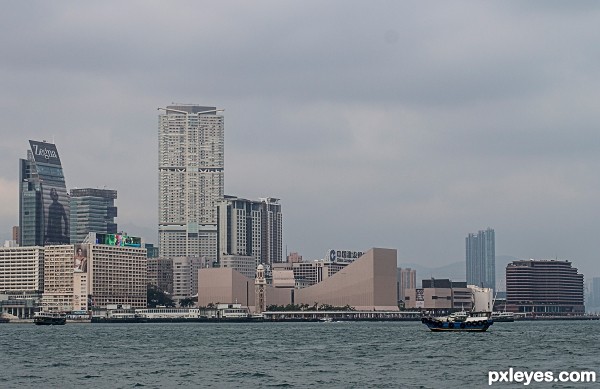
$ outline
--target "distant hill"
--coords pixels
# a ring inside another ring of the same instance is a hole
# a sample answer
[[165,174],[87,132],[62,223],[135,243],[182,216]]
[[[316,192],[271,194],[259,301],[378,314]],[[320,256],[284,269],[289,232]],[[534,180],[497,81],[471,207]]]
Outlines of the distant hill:
[[[450,279],[453,281],[466,281],[466,266],[464,261],[460,261],[437,267],[429,267],[413,263],[408,263],[398,264],[398,267],[403,268],[410,268],[416,270],[417,283],[417,287],[421,287],[421,280],[431,278]],[[496,258],[496,282],[498,290],[503,291],[505,290],[505,271],[507,264],[520,258],[504,255],[498,255]]]

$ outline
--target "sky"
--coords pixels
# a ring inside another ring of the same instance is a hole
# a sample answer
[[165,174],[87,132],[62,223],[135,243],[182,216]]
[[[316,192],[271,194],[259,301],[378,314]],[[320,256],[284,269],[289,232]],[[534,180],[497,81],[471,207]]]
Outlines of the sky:
[[281,199],[286,250],[310,259],[323,258],[328,248],[363,251],[371,247],[396,248],[399,262],[438,266],[465,260],[465,235],[491,226],[496,232],[496,254],[521,258],[568,259],[588,278],[600,275],[595,241],[600,230],[600,128],[600,44],[600,3],[593,1],[436,1],[255,1],[4,2],[0,21],[0,242],[11,237],[11,227],[18,224],[18,160],[25,157],[29,139],[56,142],[68,186],[117,189],[118,228],[157,243],[158,163],[158,108],[174,103],[192,103],[225,109],[225,193],[247,198],[276,197]]

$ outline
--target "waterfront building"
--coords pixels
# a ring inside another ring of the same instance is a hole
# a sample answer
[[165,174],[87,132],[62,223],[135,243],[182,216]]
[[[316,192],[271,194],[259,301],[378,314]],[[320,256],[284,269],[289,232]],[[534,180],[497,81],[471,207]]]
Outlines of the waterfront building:
[[409,268],[397,268],[397,288],[398,304],[404,303],[405,293],[405,289],[416,289],[416,270]]
[[206,257],[214,261],[217,257],[217,204],[224,196],[224,117],[213,107],[194,105],[170,105],[158,117],[159,175],[159,244],[161,257]]
[[[74,259],[76,254],[74,245],[54,245],[45,247],[44,257],[44,291],[42,299],[42,311],[58,311],[62,312],[76,310],[81,310],[81,294],[83,293],[84,306],[83,310],[87,310],[87,296],[88,292],[87,277],[87,273],[78,272],[78,277],[75,277]],[[84,282],[83,291],[81,287],[81,282]],[[77,246],[81,249],[81,245]],[[81,279],[82,274],[84,279]]]
[[261,259],[262,263],[266,264],[283,263],[283,255],[282,216],[280,199],[270,197],[260,199],[262,207],[262,252]]
[[114,203],[117,196],[117,190],[86,188],[80,189],[71,189],[70,194],[70,241],[73,243],[81,243],[87,237],[88,233],[93,232],[109,234],[117,234],[117,225],[114,220],[117,215],[117,208]]
[[[253,269],[253,274],[257,264],[261,262],[263,247],[262,248],[263,220],[262,215],[263,207],[261,202],[244,199],[233,196],[225,196],[225,199],[219,202],[217,210],[218,226],[218,261],[221,261],[223,256],[231,255],[242,256],[250,256],[256,259]],[[254,274],[250,277],[254,278]]]
[[[145,308],[147,304],[147,254],[145,248],[142,248],[140,243],[131,243],[133,245],[115,245],[110,244],[112,234],[105,234],[110,239],[101,239],[105,236],[97,233],[95,243],[88,243],[90,256],[88,267],[92,271],[89,275],[89,290],[92,307],[103,308],[110,304],[125,304],[130,305],[134,308]],[[136,238],[137,242],[141,240]]]
[[467,282],[455,282],[448,279],[433,279],[422,279],[422,287],[417,289],[405,289],[405,308],[434,310],[442,312],[459,309],[464,310],[471,310],[473,306],[473,297],[471,289],[467,287]]
[[0,292],[0,315],[5,314],[12,315],[20,319],[32,318],[37,310],[39,310],[41,296],[41,292],[18,292],[4,293]]
[[172,259],[173,261],[173,300],[178,301],[186,298],[190,298],[196,295],[198,290],[198,271],[202,268],[208,267],[212,262],[205,258],[189,257],[177,257]]
[[[300,289],[276,283],[276,287],[264,285],[266,305],[308,304],[312,306],[315,302],[319,305],[327,304],[342,307],[348,305],[359,310],[375,310],[398,311],[396,291],[396,250],[374,248],[365,253],[357,260],[349,264],[330,277],[314,285]],[[198,305],[203,306],[218,303],[240,303],[249,307],[254,310],[256,294],[255,281],[230,268],[200,269],[199,276]]]
[[147,259],[148,277],[148,284],[156,286],[159,290],[172,295],[173,293],[173,259],[169,258],[149,258]]
[[44,288],[44,247],[38,246],[31,246],[27,247],[0,247],[0,293],[7,293],[24,292],[28,293],[41,294]]
[[19,201],[19,246],[42,246],[46,244],[66,244],[70,243],[69,222],[69,201],[62,166],[56,146],[51,143],[29,140],[30,148],[27,152],[27,159],[20,159],[20,167],[19,178],[20,182]]
[[110,305],[128,305],[139,308],[146,307],[147,295],[147,261],[145,249],[141,247],[141,239],[120,234],[110,234],[90,233],[83,243],[72,245],[60,245],[46,246],[44,252],[44,291],[42,299],[43,310],[54,311],[81,311],[103,309]]
[[489,288],[496,290],[495,261],[495,230],[488,228],[485,230],[480,230],[477,234],[469,233],[465,240],[466,244],[466,277],[468,285],[475,285],[480,287]]
[[44,286],[44,247],[40,246],[34,246],[22,247],[12,246],[10,247],[0,247],[0,313],[7,313],[22,318],[27,318],[32,317],[34,312],[38,309],[42,295]]
[[580,314],[585,313],[584,302],[584,276],[578,273],[578,269],[573,267],[570,261],[562,260],[530,260],[519,260],[509,263],[506,268],[506,310],[516,313],[529,313],[541,316],[550,316]]

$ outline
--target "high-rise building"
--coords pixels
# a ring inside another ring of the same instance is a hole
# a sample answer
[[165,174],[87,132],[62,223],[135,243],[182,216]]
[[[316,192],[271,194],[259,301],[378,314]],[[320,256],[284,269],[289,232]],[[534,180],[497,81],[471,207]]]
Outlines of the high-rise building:
[[158,116],[159,174],[159,244],[161,257],[206,257],[216,261],[217,255],[217,202],[223,198],[224,192],[224,117],[216,113],[220,111],[212,107],[194,105],[172,105],[163,109],[164,113]]
[[20,159],[19,225],[20,230],[19,241],[19,246],[41,246],[47,244],[66,244],[70,243],[69,222],[69,200],[62,167],[56,146],[51,143],[29,140],[30,148],[27,152],[27,159]]
[[578,269],[573,267],[570,261],[562,260],[519,260],[509,263],[506,268],[506,309],[513,312],[530,313],[537,315],[560,315],[581,314],[585,311],[584,306],[584,284],[583,275],[578,273]]
[[397,268],[397,294],[399,303],[404,301],[405,295],[405,289],[416,289],[416,270],[409,268]]
[[596,311],[600,310],[600,277],[594,277],[591,281],[590,287],[589,302],[589,307]]
[[[225,255],[250,256],[255,258],[257,262],[254,267],[259,263],[262,257],[262,202],[244,199],[233,196],[225,196],[225,199],[219,202],[217,211],[218,225],[218,259],[220,262]],[[248,278],[254,278],[254,273],[253,275]]]
[[489,228],[485,230],[481,230],[476,234],[470,232],[466,238],[466,274],[467,284],[485,288],[496,289],[495,262],[495,233],[493,229]]
[[81,243],[87,236],[91,232],[117,234],[117,225],[114,220],[117,215],[117,208],[114,203],[117,196],[117,190],[86,188],[80,189],[72,189],[70,192],[70,239],[72,243]]
[[282,219],[281,204],[279,203],[279,199],[270,197],[259,199],[262,203],[262,252],[261,259],[264,264],[283,263],[283,248],[282,225]]

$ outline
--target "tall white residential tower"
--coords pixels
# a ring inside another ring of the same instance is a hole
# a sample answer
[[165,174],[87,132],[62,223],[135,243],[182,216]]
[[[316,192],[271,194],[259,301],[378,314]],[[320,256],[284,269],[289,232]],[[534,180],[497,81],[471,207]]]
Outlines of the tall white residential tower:
[[217,202],[224,196],[224,118],[215,107],[192,105],[172,105],[160,109],[158,128],[159,142],[159,239],[161,257],[204,257],[215,260],[217,252]]

